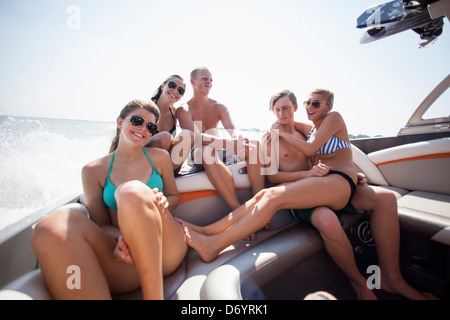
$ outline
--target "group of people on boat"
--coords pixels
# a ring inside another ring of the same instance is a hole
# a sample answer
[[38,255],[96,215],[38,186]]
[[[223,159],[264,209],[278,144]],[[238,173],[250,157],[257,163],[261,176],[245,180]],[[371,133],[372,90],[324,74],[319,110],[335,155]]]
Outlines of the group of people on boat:
[[[108,154],[85,165],[82,170],[82,181],[86,206],[79,204],[65,205],[41,220],[34,229],[32,241],[47,287],[55,299],[111,299],[111,293],[127,292],[141,288],[144,299],[163,299],[163,278],[176,270],[184,259],[189,247],[195,249],[206,263],[214,260],[224,248],[246,237],[254,238],[254,233],[265,227],[276,213],[283,209],[293,209],[297,217],[313,225],[323,238],[327,252],[348,277],[358,299],[376,299],[374,292],[367,287],[366,279],[359,271],[354,258],[352,247],[335,213],[341,211],[371,210],[371,230],[377,246],[382,289],[413,299],[426,299],[432,297],[411,287],[402,277],[399,262],[399,228],[396,197],[388,190],[366,184],[363,176],[357,174],[353,165],[351,146],[344,118],[333,109],[334,95],[331,91],[322,89],[313,90],[303,104],[309,123],[294,122],[294,115],[298,108],[297,98],[292,91],[286,90],[276,93],[270,101],[270,110],[277,120],[259,142],[240,137],[226,106],[209,97],[213,81],[211,73],[207,68],[197,68],[189,75],[194,97],[178,107],[173,106],[185,95],[186,83],[179,75],[172,75],[163,82],[149,101],[133,100],[124,107],[117,118],[117,132]],[[188,157],[203,167],[212,184],[231,210],[227,216],[207,226],[197,226],[173,217],[171,212],[179,204],[179,196],[174,176]],[[239,202],[232,175],[222,159],[227,148],[247,159],[247,171],[254,196],[243,204]],[[81,290],[68,290],[66,268],[75,264],[82,270]],[[217,129],[220,122],[227,131],[231,138],[219,137]]]

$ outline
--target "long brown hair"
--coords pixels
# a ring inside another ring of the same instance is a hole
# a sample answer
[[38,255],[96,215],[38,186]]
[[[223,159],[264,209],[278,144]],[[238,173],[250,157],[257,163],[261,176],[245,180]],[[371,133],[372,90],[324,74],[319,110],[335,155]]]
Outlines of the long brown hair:
[[[144,109],[154,114],[155,118],[155,122],[158,123],[160,115],[159,109],[153,101],[145,102],[138,100],[133,100],[124,107],[120,113],[119,117],[124,119],[128,116],[134,111],[138,109]],[[116,130],[116,135],[113,139],[110,149],[110,153],[116,150],[118,146],[121,131],[118,127]]]

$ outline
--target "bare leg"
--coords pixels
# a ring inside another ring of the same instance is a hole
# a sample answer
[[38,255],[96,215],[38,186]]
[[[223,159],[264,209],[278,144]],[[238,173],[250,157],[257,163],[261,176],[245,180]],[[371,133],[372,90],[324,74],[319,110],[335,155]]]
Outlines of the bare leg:
[[[141,182],[130,182],[118,187],[117,192],[119,225],[132,255],[134,264],[128,265],[117,261],[113,254],[117,241],[84,215],[77,210],[63,208],[43,219],[37,225],[33,234],[32,245],[38,257],[46,283],[53,296],[58,299],[111,299],[110,291],[119,293],[134,290],[142,286],[144,298],[162,299],[162,276],[172,273],[184,258],[187,248],[182,228],[167,211],[160,212],[156,205],[153,192]],[[80,268],[81,289],[69,290],[66,284],[68,277],[67,268],[73,264]]]
[[[307,178],[292,183],[275,187],[261,191],[257,196],[261,196],[260,200],[253,198],[248,201],[251,205],[243,205],[249,209],[246,213],[241,206],[237,211],[245,214],[238,221],[224,232],[208,237],[187,227],[185,229],[187,236],[189,245],[198,251],[204,261],[212,261],[226,247],[238,241],[247,235],[262,228],[267,224],[278,210],[290,208],[306,208],[324,205],[337,209],[344,207],[350,193],[347,181],[338,175],[331,175],[324,177]],[[234,210],[231,214],[235,214]]]
[[401,273],[399,260],[400,230],[397,209],[397,201],[395,195],[388,190],[366,185],[362,186],[358,185],[353,203],[357,209],[372,210],[370,221],[371,223],[371,229],[376,245],[381,273],[381,284],[384,291],[399,294],[409,299],[420,299],[435,298],[430,295],[425,295],[412,287],[405,281]]
[[182,228],[176,222],[167,210],[161,211],[154,194],[147,186],[136,180],[122,185],[116,190],[116,197],[118,205],[118,212],[119,226],[125,241],[130,249],[134,264],[138,273],[142,289],[144,299],[163,299],[163,275],[172,273],[178,266],[186,254],[187,248]]
[[214,187],[222,198],[232,210],[236,209],[241,205],[237,196],[235,187],[234,180],[231,173],[223,162],[219,160],[216,150],[208,146],[203,149],[203,164],[208,177]]
[[[32,237],[32,245],[37,255],[46,284],[50,292],[55,299],[111,299],[110,289],[117,292],[124,292],[139,289],[139,281],[134,266],[116,262],[112,254],[116,244],[115,240],[84,215],[77,210],[61,208],[43,219],[37,224]],[[72,265],[77,265],[80,271],[81,288],[69,290],[66,283],[68,279],[67,268]],[[112,279],[107,279],[106,272],[110,275]]]
[[149,141],[146,145],[146,147],[158,148],[166,150],[169,150],[172,144],[172,137],[170,133],[166,131],[162,132],[160,132],[157,134],[151,137]]
[[317,228],[323,238],[325,247],[329,255],[342,271],[346,274],[349,279],[351,284],[355,291],[357,298],[361,300],[376,299],[376,297],[372,290],[367,287],[366,280],[359,271],[355,260],[352,247],[335,213],[326,207],[319,207],[314,212],[311,219],[312,224]]
[[247,171],[248,177],[250,181],[253,193],[254,196],[265,187],[265,176],[261,172],[263,168],[260,159],[260,155],[259,157],[261,147],[259,141],[251,141],[251,143],[255,145],[257,149],[250,150],[250,153],[246,160],[247,162]]
[[177,219],[183,226],[200,234],[209,236],[221,233],[223,232],[232,226],[250,210],[255,206],[264,194],[266,189],[264,189],[258,193],[254,197],[250,199],[245,203],[237,208],[221,219],[209,225],[205,226],[199,226],[191,224],[180,219]]

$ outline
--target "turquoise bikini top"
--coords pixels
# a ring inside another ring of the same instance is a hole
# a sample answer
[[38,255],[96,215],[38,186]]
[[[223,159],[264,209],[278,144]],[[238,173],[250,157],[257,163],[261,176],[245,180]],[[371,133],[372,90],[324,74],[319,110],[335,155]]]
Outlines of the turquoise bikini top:
[[[112,184],[110,180],[110,175],[113,161],[115,154],[114,150],[109,168],[107,177],[105,185],[103,192],[103,198],[106,205],[111,209],[117,211],[117,204],[114,195],[117,187]],[[157,187],[159,191],[163,191],[163,183],[162,179],[160,175],[153,164],[148,154],[143,147],[143,150],[153,169],[153,173],[148,182],[147,181],[147,186],[152,189]]]
[[[334,136],[332,136],[318,151],[313,154],[314,157],[317,154],[330,154],[334,152],[339,149],[346,148],[347,148],[351,149],[351,145],[348,141],[344,141]],[[313,127],[309,133],[307,139],[308,142],[315,127]]]

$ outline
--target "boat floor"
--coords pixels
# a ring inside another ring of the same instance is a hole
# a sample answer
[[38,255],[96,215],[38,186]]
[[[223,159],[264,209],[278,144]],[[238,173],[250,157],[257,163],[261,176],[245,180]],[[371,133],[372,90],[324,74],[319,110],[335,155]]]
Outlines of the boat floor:
[[[261,290],[259,295],[265,299],[272,300],[302,300],[310,293],[318,291],[325,291],[332,294],[339,300],[355,300],[356,297],[347,277],[329,257],[324,249],[318,253],[267,284]],[[374,292],[379,300],[405,300],[401,296],[384,291],[380,289],[375,289]],[[361,265],[360,269],[366,268]],[[364,270],[360,270],[363,274]]]

